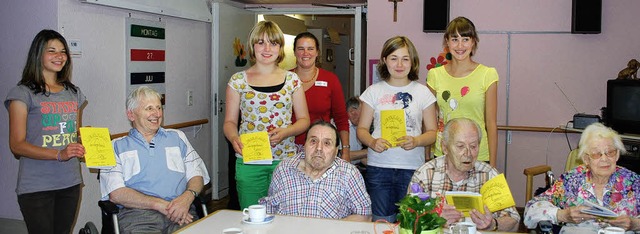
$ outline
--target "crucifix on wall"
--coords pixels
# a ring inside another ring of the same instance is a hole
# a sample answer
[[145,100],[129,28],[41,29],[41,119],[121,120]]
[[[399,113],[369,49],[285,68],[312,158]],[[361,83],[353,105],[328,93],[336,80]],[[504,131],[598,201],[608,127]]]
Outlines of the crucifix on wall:
[[399,2],[403,2],[403,0],[388,0],[389,2],[393,2],[394,4],[393,20],[395,23],[397,20],[397,3]]

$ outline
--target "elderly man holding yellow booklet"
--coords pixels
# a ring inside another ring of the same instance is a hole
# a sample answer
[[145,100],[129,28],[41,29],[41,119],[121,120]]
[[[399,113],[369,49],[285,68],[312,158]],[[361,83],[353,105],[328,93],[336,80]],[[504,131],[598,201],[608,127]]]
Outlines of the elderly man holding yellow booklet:
[[[411,180],[411,184],[418,184],[424,191],[432,196],[445,195],[447,191],[463,191],[477,193],[487,194],[487,192],[481,192],[482,187],[493,178],[499,175],[496,169],[485,163],[477,160],[482,132],[477,124],[472,120],[464,118],[457,118],[449,121],[445,126],[443,134],[442,149],[445,155],[431,160],[416,170]],[[487,206],[489,202],[485,198],[484,210],[470,209],[467,214],[479,230],[500,231],[516,231],[520,217],[513,205],[493,212]],[[442,217],[447,218],[447,225],[455,223],[466,218],[463,212],[450,202],[443,207]],[[500,183],[504,189],[509,190],[505,183]]]

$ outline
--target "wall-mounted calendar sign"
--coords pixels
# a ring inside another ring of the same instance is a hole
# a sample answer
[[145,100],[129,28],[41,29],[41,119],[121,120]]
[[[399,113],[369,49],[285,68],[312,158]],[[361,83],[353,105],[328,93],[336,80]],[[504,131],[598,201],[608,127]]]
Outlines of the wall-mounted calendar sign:
[[162,96],[161,104],[165,105],[165,95],[166,91],[165,82],[165,52],[166,48],[165,33],[165,22],[127,18],[126,21],[126,78],[126,96],[134,89],[142,85],[148,86],[159,92]]
[[165,51],[163,50],[152,50],[136,49],[132,49],[130,50],[131,54],[131,61],[165,61]]
[[150,72],[146,73],[131,73],[131,82],[129,82],[133,85],[142,85],[158,83],[159,84],[164,84],[165,82],[165,73],[163,72]]

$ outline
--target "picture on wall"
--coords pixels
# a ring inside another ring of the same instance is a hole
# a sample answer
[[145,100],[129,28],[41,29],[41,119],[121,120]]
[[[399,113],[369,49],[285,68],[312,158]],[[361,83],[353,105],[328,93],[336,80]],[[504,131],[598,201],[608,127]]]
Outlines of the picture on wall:
[[379,63],[379,59],[370,59],[369,62],[369,78],[367,86],[369,86],[380,81],[380,75],[377,70],[377,64]]

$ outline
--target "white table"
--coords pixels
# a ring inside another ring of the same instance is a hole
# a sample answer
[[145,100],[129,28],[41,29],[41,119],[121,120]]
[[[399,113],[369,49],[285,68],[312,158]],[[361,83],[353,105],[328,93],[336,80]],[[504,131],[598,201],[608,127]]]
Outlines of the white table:
[[[374,223],[370,222],[361,222],[345,221],[328,219],[310,218],[292,216],[276,215],[272,223],[259,225],[253,224],[246,224],[241,221],[243,217],[242,212],[234,210],[220,210],[211,214],[206,217],[191,224],[178,231],[177,233],[186,234],[192,233],[195,234],[207,233],[216,234],[223,233],[222,231],[229,228],[238,228],[243,230],[243,234],[294,234],[307,233],[330,234],[336,233],[359,234],[375,234],[374,229]],[[387,225],[378,222],[377,228],[378,233],[382,233],[382,230],[388,229]]]
[[[325,219],[277,215],[272,223],[258,225],[242,223],[243,214],[239,211],[231,210],[219,210],[209,215],[203,219],[197,221],[177,231],[177,233],[184,234],[199,234],[203,233],[214,234],[222,234],[224,229],[233,228],[237,228],[242,229],[243,234],[298,234],[302,233],[309,234],[338,234],[342,233],[349,234],[381,234],[383,230],[387,230],[391,227],[384,223],[375,223],[377,232],[374,231],[374,222],[360,222]],[[398,229],[394,229],[396,234]],[[483,231],[482,233],[488,233]]]

